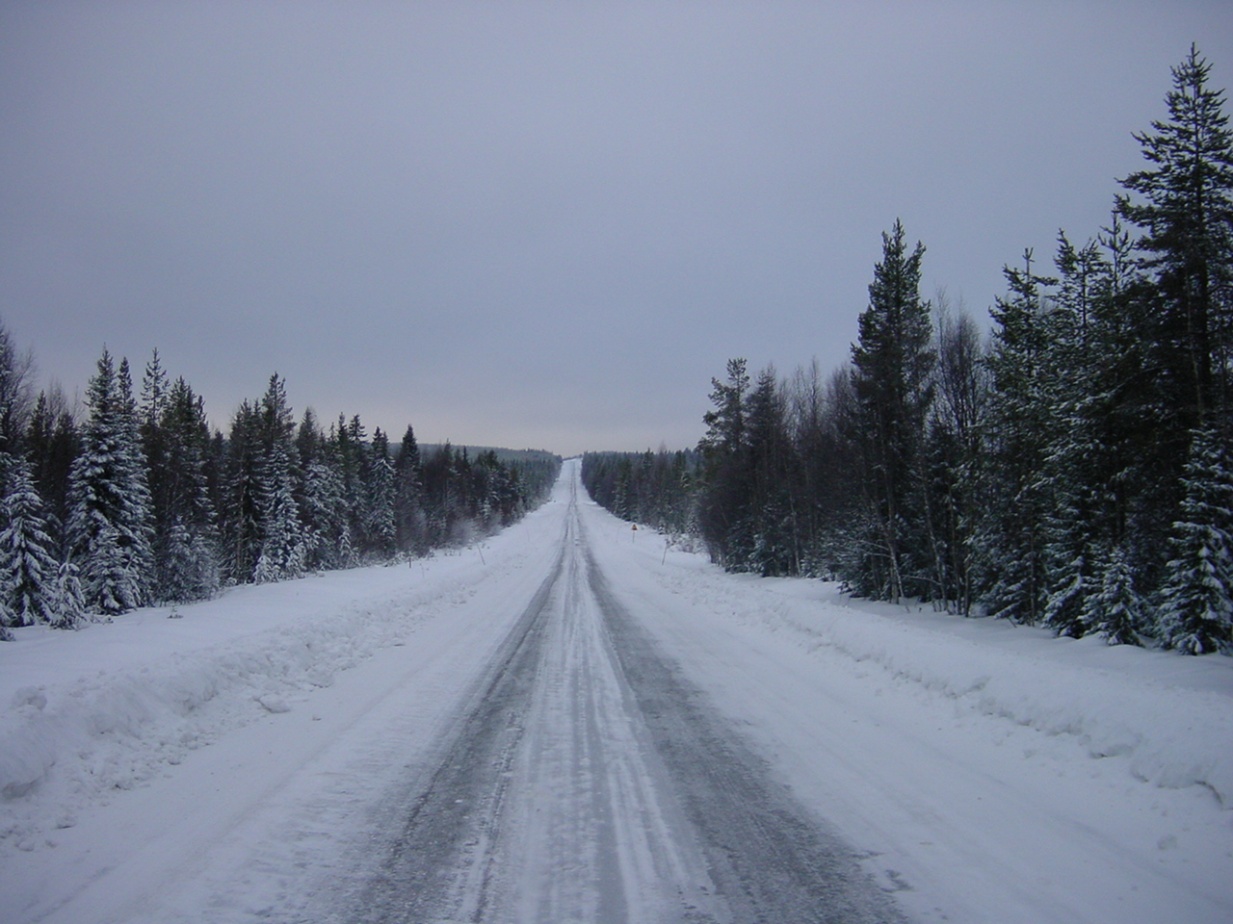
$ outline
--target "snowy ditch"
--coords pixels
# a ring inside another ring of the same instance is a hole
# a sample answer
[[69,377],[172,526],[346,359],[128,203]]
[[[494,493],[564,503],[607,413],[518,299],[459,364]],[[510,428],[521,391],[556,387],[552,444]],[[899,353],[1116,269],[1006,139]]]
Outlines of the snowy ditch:
[[1126,758],[1129,772],[1142,781],[1171,789],[1197,785],[1209,788],[1224,808],[1233,807],[1233,661],[1227,658],[1184,659],[1173,653],[1109,646],[1099,639],[1057,639],[1042,630],[994,624],[992,620],[966,620],[930,612],[908,612],[866,602],[842,600],[833,589],[827,602],[793,600],[762,619],[769,624],[780,623],[799,633],[805,645],[825,646],[855,661],[875,664],[895,678],[949,698],[966,707],[1054,736],[1070,736],[1093,758]]
[[285,712],[312,690],[332,685],[337,673],[355,666],[383,647],[404,644],[419,624],[438,612],[473,579],[464,561],[454,565],[447,557],[426,583],[418,568],[370,568],[267,586],[236,588],[214,601],[179,608],[183,619],[168,619],[169,609],[150,608],[70,634],[43,628],[20,630],[18,642],[0,646],[0,694],[6,707],[0,717],[0,841],[12,841],[21,849],[33,849],[50,819],[56,827],[70,827],[79,807],[106,798],[109,791],[134,788],[180,762],[185,754],[267,714]]
[[[1091,758],[1127,758],[1129,772],[1142,781],[1172,789],[1195,785],[1209,788],[1224,808],[1233,807],[1233,710],[1229,694],[1177,687],[1171,680],[1178,655],[1129,649],[1112,650],[1099,639],[1075,641],[1039,637],[1044,633],[1018,628],[1010,630],[1036,636],[1022,639],[1025,648],[1077,649],[1073,665],[1066,658],[1024,655],[899,624],[891,634],[883,619],[866,626],[849,607],[830,605],[823,612],[795,613],[788,620],[800,631],[858,661],[873,661],[893,676],[941,694],[974,709],[1053,736],[1072,736]],[[1196,665],[1195,675],[1228,687],[1233,678],[1228,659]],[[1120,662],[1122,671],[1099,666],[1106,662]]]
[[[766,579],[745,575],[720,575],[701,555],[672,551],[640,538],[640,548],[626,542],[629,570],[622,578],[632,583],[638,575],[657,574],[656,583],[706,611],[729,616],[739,623],[793,639],[797,646],[884,671],[888,679],[926,695],[943,697],[959,707],[1075,742],[1091,759],[1125,759],[1127,772],[1142,782],[1175,790],[1195,785],[1210,790],[1223,809],[1233,809],[1233,657],[1185,657],[1172,652],[1109,645],[1097,637],[1081,639],[1057,638],[1045,629],[1017,626],[988,618],[968,619],[934,611],[928,606],[897,606],[846,597],[835,584],[799,579]],[[655,568],[662,556],[669,568]]]

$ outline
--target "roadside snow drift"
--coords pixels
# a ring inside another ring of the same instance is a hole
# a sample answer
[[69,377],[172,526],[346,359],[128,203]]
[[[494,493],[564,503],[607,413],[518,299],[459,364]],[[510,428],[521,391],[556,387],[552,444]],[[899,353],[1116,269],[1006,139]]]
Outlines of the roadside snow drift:
[[[732,720],[792,794],[862,851],[867,868],[917,921],[1230,921],[1233,914],[1233,659],[1108,647],[1096,639],[1062,640],[1037,630],[849,599],[828,583],[732,576],[583,502],[582,530],[614,593],[705,696]],[[0,647],[0,921],[75,920],[83,901],[99,921],[280,919],[306,869],[330,863],[347,839],[362,840],[370,809],[397,773],[421,766],[438,725],[513,624],[552,560],[576,463],[566,463],[555,499],[486,545],[401,566],[369,568],[229,591],[217,599],[178,610],[149,608],[74,633],[26,628]],[[329,788],[356,754],[367,755],[362,777],[349,775],[344,798]],[[228,890],[230,905],[205,914],[212,890]],[[199,790],[211,752],[211,793]],[[203,821],[227,815],[226,832]]]

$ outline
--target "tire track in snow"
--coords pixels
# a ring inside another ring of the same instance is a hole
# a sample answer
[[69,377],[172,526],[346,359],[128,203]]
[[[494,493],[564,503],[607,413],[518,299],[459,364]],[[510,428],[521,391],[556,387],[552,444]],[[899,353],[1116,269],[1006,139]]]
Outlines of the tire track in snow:
[[543,643],[548,600],[563,571],[564,543],[555,563],[494,658],[494,665],[467,699],[472,708],[456,723],[437,768],[412,804],[403,826],[403,831],[347,918],[360,924],[390,924],[394,922],[483,921],[495,856],[493,846],[499,837],[503,804],[509,783],[511,762],[523,733],[526,707]]
[[730,921],[715,893],[692,830],[679,810],[663,768],[629,691],[588,580],[585,554],[577,530],[577,507],[569,510],[576,540],[567,547],[564,580],[554,601],[528,726],[508,804],[508,841],[502,853],[502,877],[493,921]]
[[821,829],[771,778],[766,765],[683,677],[615,597],[581,528],[575,482],[554,564],[470,697],[449,740],[442,743],[435,769],[409,803],[401,833],[342,920],[378,924],[394,922],[635,921],[741,924],[748,922],[892,922],[902,920],[890,898],[859,868],[854,851]]
[[589,584],[603,614],[629,688],[671,779],[671,785],[697,835],[719,897],[723,899],[734,922],[850,924],[887,924],[904,919],[888,895],[859,867],[857,853],[813,819],[772,778],[766,765],[663,655],[633,617],[615,598],[592,552],[587,553]]

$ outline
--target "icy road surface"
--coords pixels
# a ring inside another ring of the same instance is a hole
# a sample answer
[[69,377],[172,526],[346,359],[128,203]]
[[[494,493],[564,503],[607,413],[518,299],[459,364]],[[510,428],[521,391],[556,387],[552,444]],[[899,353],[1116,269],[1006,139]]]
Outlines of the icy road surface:
[[459,714],[427,780],[417,781],[387,815],[398,819],[396,835],[363,865],[375,874],[329,916],[341,921],[730,922],[890,921],[896,918],[889,899],[859,867],[854,854],[792,801],[730,727],[686,682],[609,590],[579,518],[573,481],[561,539],[549,571]]
[[588,502],[568,461],[551,502],[484,546],[396,568],[375,568],[234,591],[172,619],[152,608],[76,634],[25,629],[0,651],[0,791],[0,922],[89,922],[652,922],[1224,922],[1233,920],[1233,685],[1228,658],[1196,659],[1055,640],[1033,630],[846,601],[825,584],[727,576],[647,530],[634,531]]

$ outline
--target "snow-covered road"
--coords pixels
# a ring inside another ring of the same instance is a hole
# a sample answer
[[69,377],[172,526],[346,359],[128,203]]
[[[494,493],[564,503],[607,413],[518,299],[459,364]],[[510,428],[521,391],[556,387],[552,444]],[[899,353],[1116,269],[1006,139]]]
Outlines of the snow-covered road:
[[25,629],[0,660],[0,920],[7,922],[777,921],[1228,922],[1233,911],[1233,675],[1228,658],[1193,659],[1050,639],[1034,630],[848,601],[826,584],[727,576],[647,530],[633,531],[586,500],[569,461],[550,503],[484,546],[400,568],[376,568],[232,591],[173,620],[151,609],[73,635]]
[[897,918],[888,898],[859,867],[852,851],[820,830],[771,778],[765,767],[663,657],[613,595],[593,554],[576,504],[576,483],[571,481],[558,557],[459,715],[428,779],[410,788],[401,809],[390,812],[398,832],[363,865],[374,871],[372,882],[327,916],[340,921],[699,921],[729,922],[888,921]]

